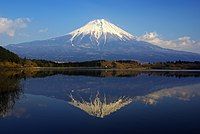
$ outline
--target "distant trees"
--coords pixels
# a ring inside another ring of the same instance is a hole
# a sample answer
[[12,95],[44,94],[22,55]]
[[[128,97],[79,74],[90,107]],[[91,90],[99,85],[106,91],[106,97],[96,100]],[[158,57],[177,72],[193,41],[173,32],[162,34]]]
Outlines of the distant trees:
[[160,62],[149,64],[148,67],[149,65],[151,69],[200,69],[200,61],[188,62],[190,61],[182,61],[178,60],[180,61],[174,61]]

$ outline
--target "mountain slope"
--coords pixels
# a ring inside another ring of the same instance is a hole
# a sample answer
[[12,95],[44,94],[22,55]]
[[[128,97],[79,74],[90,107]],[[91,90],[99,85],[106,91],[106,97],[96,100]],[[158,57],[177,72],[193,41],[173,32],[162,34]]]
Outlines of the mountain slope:
[[152,44],[146,42],[138,41],[135,36],[132,35],[111,23],[103,19],[99,20],[95,20],[88,23],[84,26],[64,36],[54,38],[46,40],[29,42],[17,44],[8,45],[6,48],[16,53],[22,57],[34,58],[39,59],[44,59],[60,61],[75,61],[98,60],[125,60],[123,59],[130,60],[135,60],[151,62],[155,61],[184,60],[191,61],[200,60],[200,55],[188,52],[184,52],[167,49],[162,48]]
[[18,55],[14,54],[16,53],[11,52],[8,50],[7,50],[4,48],[0,46],[0,62],[3,61],[14,62],[18,63],[20,61],[20,57],[19,59]]

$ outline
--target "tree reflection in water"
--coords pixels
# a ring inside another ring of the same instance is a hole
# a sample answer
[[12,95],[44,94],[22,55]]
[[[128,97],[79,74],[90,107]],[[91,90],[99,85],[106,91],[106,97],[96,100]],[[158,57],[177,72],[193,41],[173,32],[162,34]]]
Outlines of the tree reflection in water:
[[14,105],[15,105],[15,102],[19,99],[21,94],[22,94],[22,89],[20,84],[20,80],[21,79],[10,76],[8,77],[2,74],[0,76],[0,117],[4,117],[8,115],[12,110]]

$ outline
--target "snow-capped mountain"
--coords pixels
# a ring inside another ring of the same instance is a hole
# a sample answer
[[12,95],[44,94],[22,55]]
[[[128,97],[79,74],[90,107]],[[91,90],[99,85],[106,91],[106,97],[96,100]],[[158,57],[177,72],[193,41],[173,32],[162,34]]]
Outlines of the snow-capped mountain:
[[177,51],[163,48],[157,46],[146,42],[138,41],[137,38],[124,30],[109,22],[103,19],[98,19],[88,23],[82,27],[73,31],[68,34],[64,36],[53,38],[46,40],[28,42],[17,44],[13,44],[6,46],[6,48],[16,53],[22,57],[31,58],[52,60],[61,61],[75,61],[98,60],[135,60],[152,62],[153,61],[185,60],[190,61],[200,60],[200,55],[188,52]]
[[79,43],[77,44],[83,45],[87,43],[88,42],[84,42],[84,39],[89,37],[89,39],[91,42],[91,44],[95,45],[106,44],[107,42],[114,41],[129,41],[134,39],[134,36],[130,34],[122,29],[107,21],[103,19],[97,19],[99,20],[95,20],[88,23],[84,26],[78,29],[73,31],[70,33],[68,33],[72,36],[70,40],[72,44],[73,45]]

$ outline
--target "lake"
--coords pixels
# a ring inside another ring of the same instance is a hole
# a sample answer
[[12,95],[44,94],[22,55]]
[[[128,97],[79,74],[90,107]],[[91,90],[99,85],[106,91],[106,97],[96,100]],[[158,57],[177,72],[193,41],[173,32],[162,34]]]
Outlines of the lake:
[[76,70],[53,70],[31,71],[17,70],[19,71],[0,71],[0,134],[19,133],[32,134],[57,133],[55,134],[80,133],[94,134],[99,133],[119,133],[123,134],[152,133],[157,134],[172,133],[191,134],[193,133],[200,134],[200,72],[196,71],[151,71],[137,72],[125,70]]

